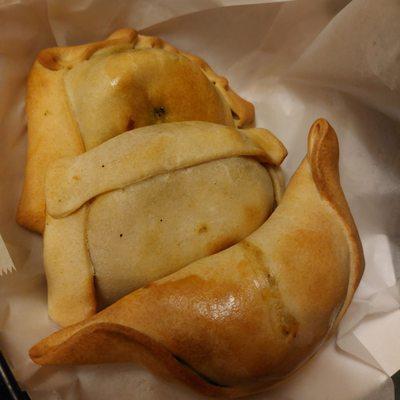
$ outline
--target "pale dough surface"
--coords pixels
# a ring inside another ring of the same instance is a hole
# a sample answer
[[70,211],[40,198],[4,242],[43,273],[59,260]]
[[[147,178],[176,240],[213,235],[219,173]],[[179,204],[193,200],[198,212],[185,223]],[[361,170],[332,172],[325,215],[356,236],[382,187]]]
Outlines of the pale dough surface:
[[222,250],[236,243],[247,236],[261,225],[272,211],[274,200],[274,195],[270,177],[266,169],[255,160],[243,158],[231,158],[209,162],[193,167],[154,177],[122,189],[113,191],[97,197],[90,205],[87,226],[88,249],[95,272],[96,293],[101,304],[110,304],[132,291],[151,282],[174,272],[193,261]]

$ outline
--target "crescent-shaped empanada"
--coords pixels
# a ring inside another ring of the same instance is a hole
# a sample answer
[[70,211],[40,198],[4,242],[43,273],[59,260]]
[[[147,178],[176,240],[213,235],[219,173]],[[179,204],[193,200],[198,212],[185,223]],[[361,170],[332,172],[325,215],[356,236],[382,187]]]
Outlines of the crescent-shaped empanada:
[[242,127],[252,124],[254,117],[254,107],[231,90],[226,79],[214,73],[210,67],[198,57],[182,52],[159,38],[144,36],[131,29],[122,29],[114,33],[106,40],[79,46],[50,48],[40,52],[30,72],[27,91],[28,134],[29,138],[25,180],[17,215],[17,223],[36,232],[43,232],[45,220],[44,180],[47,168],[53,161],[62,157],[77,155],[123,132],[148,125],[175,121],[198,120]]
[[143,363],[159,373],[176,378],[207,395],[235,397],[263,390],[287,377],[308,360],[334,331],[350,303],[363,272],[363,255],[359,237],[339,182],[338,163],[338,144],[336,134],[326,121],[318,120],[312,126],[308,140],[308,153],[291,180],[280,204],[266,222],[250,236],[233,246],[216,254],[199,260],[169,276],[131,293],[101,312],[81,323],[65,328],[43,340],[30,350],[30,356],[37,364],[76,364],[135,361]]
[[46,183],[46,205],[48,214],[44,236],[44,259],[48,288],[48,304],[50,317],[63,326],[81,321],[96,312],[97,306],[109,305],[132,291],[170,274],[196,260],[218,252],[240,241],[259,227],[270,214],[279,198],[279,183],[274,174],[274,167],[278,167],[286,155],[285,147],[267,130],[254,128],[243,130],[207,122],[189,121],[148,126],[124,133],[78,156],[57,160],[49,167]]

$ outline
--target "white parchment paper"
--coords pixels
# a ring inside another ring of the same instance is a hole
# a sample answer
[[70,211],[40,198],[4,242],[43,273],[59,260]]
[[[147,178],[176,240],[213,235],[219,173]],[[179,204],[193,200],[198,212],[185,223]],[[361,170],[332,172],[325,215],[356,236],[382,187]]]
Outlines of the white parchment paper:
[[202,399],[189,389],[158,379],[139,366],[127,364],[74,367],[38,367],[29,360],[27,352],[31,345],[58,328],[47,317],[46,292],[42,261],[41,238],[17,226],[14,217],[22,183],[27,138],[24,111],[25,79],[39,49],[56,45],[69,45],[102,39],[114,30],[123,27],[134,27],[148,34],[161,36],[177,46],[205,58],[219,73],[227,76],[235,90],[256,104],[257,125],[270,129],[282,139],[290,152],[283,168],[289,177],[305,154],[307,130],[316,117],[326,117],[338,132],[341,148],[341,171],[342,183],[362,238],[366,260],[366,269],[362,282],[336,337],[328,342],[316,357],[284,384],[253,399],[289,400],[354,399],[394,399],[393,386],[389,377],[400,368],[400,298],[397,280],[399,276],[400,184],[400,2],[396,0],[306,0],[276,2],[228,0],[69,0],[2,0],[0,8],[0,232],[18,271],[0,278],[0,347],[12,366],[18,380],[34,400],[61,399]]

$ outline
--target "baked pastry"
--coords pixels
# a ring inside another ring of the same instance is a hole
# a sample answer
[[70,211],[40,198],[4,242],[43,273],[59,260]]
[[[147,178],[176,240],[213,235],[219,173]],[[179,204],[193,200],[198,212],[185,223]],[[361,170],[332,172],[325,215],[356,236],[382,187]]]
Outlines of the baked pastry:
[[202,121],[189,121],[148,126],[124,133],[78,156],[57,160],[49,167],[46,183],[46,205],[48,213],[44,238],[44,260],[48,286],[48,304],[50,317],[62,326],[77,322],[95,313],[98,307],[111,304],[130,292],[174,272],[196,260],[218,252],[242,240],[261,225],[272,211],[281,190],[280,183],[273,169],[279,166],[286,155],[286,148],[267,130],[254,128],[243,130]]
[[[363,254],[357,231],[340,185],[338,169],[338,144],[336,134],[325,120],[318,120],[312,125],[308,139],[308,153],[291,180],[281,202],[267,221],[256,231],[232,247],[213,255],[201,259],[170,275],[128,295],[96,315],[78,324],[65,328],[41,341],[30,350],[31,359],[40,365],[76,364],[135,361],[143,363],[159,373],[176,378],[207,395],[236,397],[260,391],[271,386],[285,378],[306,362],[334,331],[349,305],[363,272]],[[72,209],[79,205],[73,201],[68,208]],[[56,211],[62,213],[63,207]]]
[[181,51],[158,38],[140,35],[132,29],[122,29],[112,34],[107,40],[79,46],[50,48],[40,52],[30,72],[28,83],[26,105],[27,109],[29,142],[24,186],[17,215],[18,224],[34,231],[43,232],[45,217],[44,183],[46,171],[51,162],[61,157],[77,155],[125,131],[156,123],[192,120],[198,120],[242,127],[250,125],[254,118],[254,107],[231,90],[226,79],[218,75],[200,58]]

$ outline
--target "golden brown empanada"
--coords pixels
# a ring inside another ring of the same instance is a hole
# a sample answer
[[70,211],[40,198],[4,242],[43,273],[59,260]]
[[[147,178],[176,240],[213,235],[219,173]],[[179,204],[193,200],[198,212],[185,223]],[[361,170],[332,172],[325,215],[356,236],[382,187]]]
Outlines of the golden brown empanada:
[[62,326],[78,322],[95,313],[97,304],[108,305],[134,290],[172,273],[196,260],[218,252],[242,240],[260,226],[272,212],[275,200],[279,200],[280,185],[272,169],[279,166],[286,155],[285,147],[267,130],[254,128],[243,130],[207,122],[191,121],[147,126],[120,135],[76,157],[57,160],[49,167],[46,183],[46,205],[48,214],[44,238],[44,258],[48,287],[49,315]]
[[17,215],[18,224],[40,233],[44,230],[45,212],[44,185],[46,169],[51,162],[61,157],[77,155],[123,132],[148,125],[175,121],[198,120],[242,127],[250,125],[254,118],[254,107],[231,90],[226,79],[215,74],[205,62],[197,57],[180,51],[159,38],[144,36],[131,29],[115,31],[106,41],[71,47],[45,49],[39,54],[30,72],[27,93],[27,106],[29,142],[24,186]]
[[[214,255],[203,258],[172,274],[126,296],[106,309],[85,321],[61,330],[43,340],[31,349],[30,356],[37,364],[76,364],[135,361],[143,363],[159,373],[176,378],[207,395],[236,397],[263,390],[287,377],[308,360],[334,331],[350,303],[363,271],[363,255],[359,237],[339,182],[338,163],[338,144],[336,134],[325,120],[317,120],[311,128],[308,140],[308,153],[291,180],[281,202],[267,221],[256,231],[235,245]],[[60,201],[67,206],[53,207],[60,215],[79,206],[76,202],[71,202],[68,195]],[[82,199],[88,197],[76,189]]]

